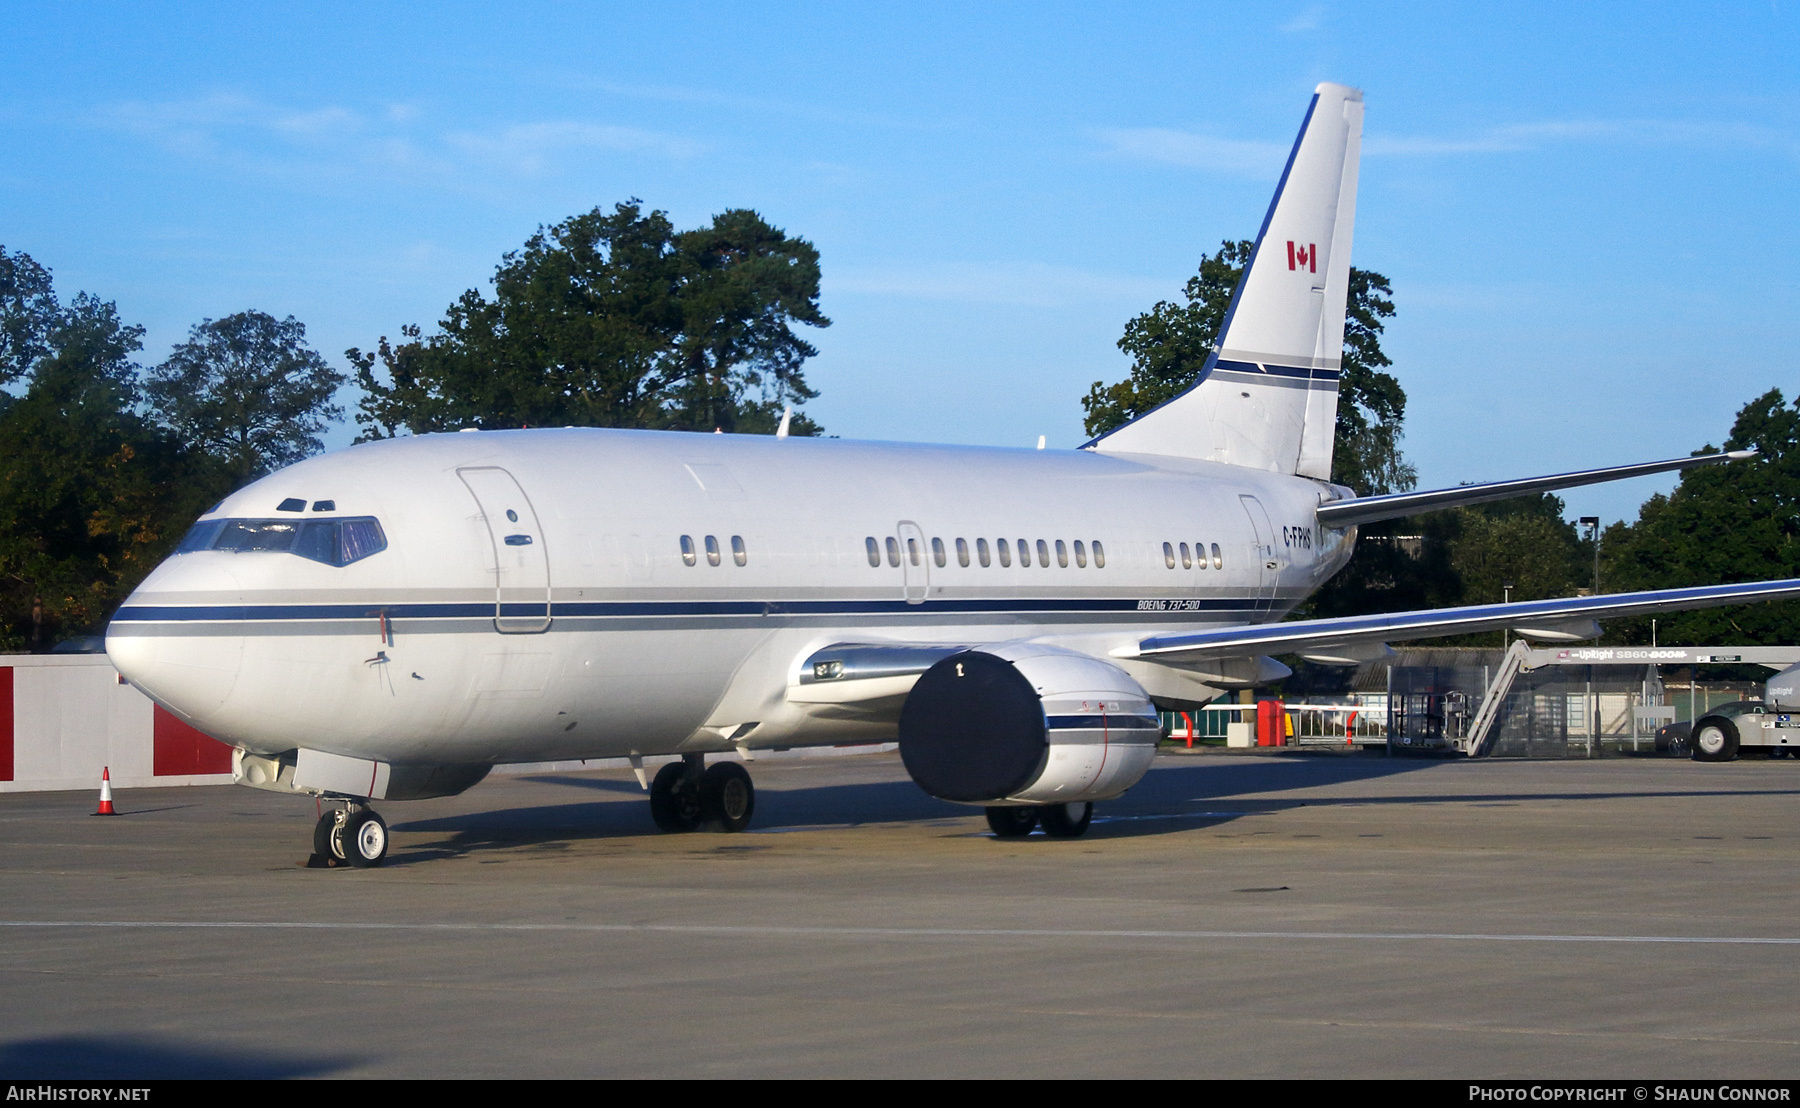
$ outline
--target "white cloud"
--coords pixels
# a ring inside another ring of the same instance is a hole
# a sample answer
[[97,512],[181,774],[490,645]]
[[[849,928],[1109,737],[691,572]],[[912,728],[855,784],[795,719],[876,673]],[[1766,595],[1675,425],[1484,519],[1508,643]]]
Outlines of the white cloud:
[[1226,139],[1167,128],[1123,128],[1098,130],[1095,135],[1108,147],[1108,153],[1117,156],[1262,179],[1278,177],[1290,148],[1278,143]]
[[1164,279],[1108,274],[1036,262],[995,263],[944,263],[919,266],[865,267],[836,267],[825,275],[825,293],[845,292],[923,300],[1050,307],[1078,307],[1104,301],[1137,306],[1179,294],[1181,278]]
[[1282,32],[1291,34],[1314,31],[1320,28],[1326,13],[1323,5],[1313,4],[1279,27]]
[[698,143],[629,127],[575,122],[544,122],[509,126],[493,133],[461,132],[446,136],[448,145],[481,162],[531,174],[542,173],[554,159],[576,152],[591,149],[636,153],[650,153],[673,158],[691,157],[702,150]]
[[1779,150],[1793,155],[1800,146],[1794,137],[1768,127],[1732,122],[1703,122],[1642,119],[1628,120],[1570,120],[1507,125],[1456,137],[1406,136],[1376,133],[1366,137],[1362,151],[1369,156],[1425,156],[1536,151],[1556,144],[1614,144],[1744,150]]
[[452,178],[495,173],[538,175],[588,150],[684,159],[703,149],[692,140],[604,122],[569,120],[504,124],[491,129],[435,132],[418,105],[394,103],[379,105],[366,112],[335,105],[293,108],[229,92],[201,98],[160,102],[133,101],[102,107],[93,119],[101,126],[130,133],[174,154],[261,174],[343,177],[374,172]]

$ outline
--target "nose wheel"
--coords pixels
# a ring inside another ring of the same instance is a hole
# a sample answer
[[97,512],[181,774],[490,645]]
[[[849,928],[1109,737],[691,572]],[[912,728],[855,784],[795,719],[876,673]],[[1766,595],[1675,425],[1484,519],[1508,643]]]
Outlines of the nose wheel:
[[373,868],[381,865],[388,851],[389,835],[385,821],[372,809],[362,805],[347,803],[344,807],[323,813],[314,828],[313,841],[314,851],[308,867],[331,867],[347,865],[358,868]]

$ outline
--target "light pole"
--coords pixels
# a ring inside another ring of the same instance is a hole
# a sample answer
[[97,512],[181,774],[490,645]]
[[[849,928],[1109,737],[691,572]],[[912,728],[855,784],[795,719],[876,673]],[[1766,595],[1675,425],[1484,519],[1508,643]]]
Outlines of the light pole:
[[1588,536],[1593,545],[1593,578],[1592,595],[1599,595],[1600,589],[1599,557],[1600,537],[1600,517],[1581,517],[1579,521],[1580,525],[1588,530]]
[[[1509,582],[1503,582],[1503,603],[1510,604],[1510,592],[1513,587],[1513,583]],[[1509,627],[1503,627],[1503,651],[1509,647]]]

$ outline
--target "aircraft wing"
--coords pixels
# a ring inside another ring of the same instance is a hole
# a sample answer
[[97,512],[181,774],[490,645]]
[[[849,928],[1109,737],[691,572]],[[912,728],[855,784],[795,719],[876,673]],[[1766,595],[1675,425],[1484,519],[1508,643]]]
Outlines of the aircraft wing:
[[[1178,663],[1281,653],[1329,653],[1330,647],[1374,646],[1389,641],[1429,638],[1507,628],[1574,628],[1604,619],[1800,597],[1800,578],[1629,593],[1243,626],[1207,631],[1150,636],[1134,646],[1113,651],[1113,656]],[[1592,635],[1564,634],[1569,639]]]
[[1439,509],[1496,500],[1749,458],[1757,454],[1753,449],[1692,456],[1682,458],[1457,487],[1341,500],[1322,504],[1316,512],[1320,526],[1335,528],[1408,516]]

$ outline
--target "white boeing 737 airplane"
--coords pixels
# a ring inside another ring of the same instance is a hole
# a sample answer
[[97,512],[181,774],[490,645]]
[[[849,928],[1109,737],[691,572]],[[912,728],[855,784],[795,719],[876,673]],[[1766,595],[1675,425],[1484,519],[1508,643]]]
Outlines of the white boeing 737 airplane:
[[236,779],[254,787],[341,801],[319,821],[314,851],[364,867],[381,863],[388,831],[369,802],[453,795],[475,785],[495,763],[625,757],[680,755],[649,783],[652,811],[663,830],[742,829],[755,799],[743,764],[705,755],[895,739],[911,777],[931,796],[984,807],[997,834],[1080,835],[1096,802],[1120,795],[1148,770],[1159,734],[1156,706],[1187,707],[1285,675],[1276,652],[1344,663],[1384,655],[1387,642],[1507,627],[1547,640],[1591,638],[1600,618],[1800,596],[1800,579],[1312,621],[1279,622],[1351,558],[1358,524],[1456,505],[1726,461],[1746,454],[1714,455],[1436,491],[1363,498],[1330,480],[1363,109],[1360,91],[1319,85],[1202,378],[1172,402],[1072,452],[572,428],[435,434],[372,442],[301,462],[244,487],[208,513],[113,617],[106,647],[120,674],[181,719],[236,748]]

